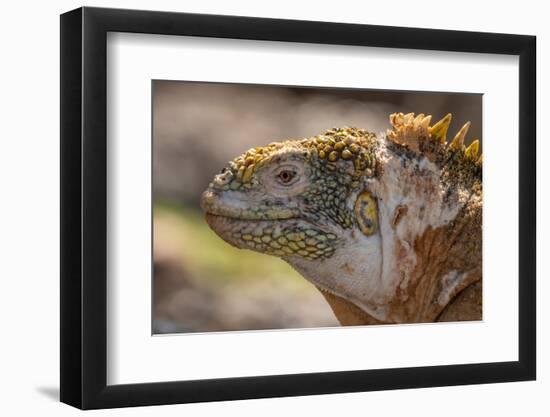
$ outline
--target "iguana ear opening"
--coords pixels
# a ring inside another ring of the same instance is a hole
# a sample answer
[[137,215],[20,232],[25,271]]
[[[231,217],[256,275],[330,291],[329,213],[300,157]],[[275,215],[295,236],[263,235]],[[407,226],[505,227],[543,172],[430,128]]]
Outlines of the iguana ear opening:
[[373,235],[378,229],[378,209],[376,200],[372,194],[367,191],[363,191],[358,196],[355,203],[354,210],[355,217],[360,230],[367,236]]

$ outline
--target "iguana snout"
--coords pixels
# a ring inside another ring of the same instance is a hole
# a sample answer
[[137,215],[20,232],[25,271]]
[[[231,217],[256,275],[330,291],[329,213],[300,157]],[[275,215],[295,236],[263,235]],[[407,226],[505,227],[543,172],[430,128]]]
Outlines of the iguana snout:
[[301,258],[306,261],[322,260],[331,256],[339,245],[341,231],[352,226],[351,213],[344,204],[350,190],[344,184],[336,194],[331,190],[341,185],[338,181],[338,172],[321,173],[320,159],[308,149],[293,141],[274,143],[267,147],[252,149],[229,163],[214,179],[202,196],[201,205],[211,228],[226,241],[235,246],[289,259]]

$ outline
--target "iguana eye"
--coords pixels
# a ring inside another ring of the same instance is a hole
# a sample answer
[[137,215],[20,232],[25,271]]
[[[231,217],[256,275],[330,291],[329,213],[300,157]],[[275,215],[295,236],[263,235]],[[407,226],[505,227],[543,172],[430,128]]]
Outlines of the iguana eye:
[[280,183],[286,185],[290,184],[292,181],[296,176],[296,172],[292,170],[287,169],[283,169],[277,174],[277,178]]

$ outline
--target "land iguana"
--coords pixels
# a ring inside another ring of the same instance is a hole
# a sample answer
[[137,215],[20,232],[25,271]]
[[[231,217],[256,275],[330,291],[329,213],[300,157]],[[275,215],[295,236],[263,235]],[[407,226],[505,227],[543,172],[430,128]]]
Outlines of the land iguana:
[[322,292],[341,324],[348,325],[470,320],[480,320],[482,315],[482,157],[478,156],[479,144],[477,139],[465,148],[464,140],[470,124],[466,123],[448,144],[446,139],[451,113],[431,126],[431,116],[397,113],[390,116],[391,129],[378,136],[365,130],[351,127],[335,128],[315,137],[277,142],[251,149],[229,163],[213,180],[202,196],[201,202],[208,224],[219,236],[232,245],[279,257],[286,261]]

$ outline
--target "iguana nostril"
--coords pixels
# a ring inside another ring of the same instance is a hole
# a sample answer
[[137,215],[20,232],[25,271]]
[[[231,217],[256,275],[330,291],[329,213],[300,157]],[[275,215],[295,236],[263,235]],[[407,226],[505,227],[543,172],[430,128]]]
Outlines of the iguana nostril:
[[232,180],[233,176],[231,172],[231,171],[226,168],[224,168],[221,173],[215,176],[214,179],[214,185],[219,186],[221,187],[226,185]]

